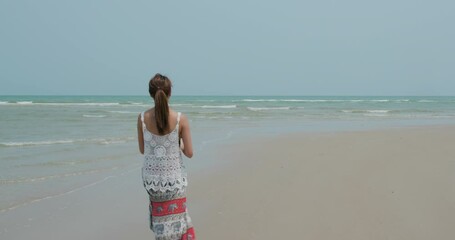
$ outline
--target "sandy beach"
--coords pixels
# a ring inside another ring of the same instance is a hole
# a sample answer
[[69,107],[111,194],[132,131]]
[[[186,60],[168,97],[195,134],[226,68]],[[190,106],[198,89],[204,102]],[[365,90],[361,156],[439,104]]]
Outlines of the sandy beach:
[[[300,133],[272,136],[258,139],[250,138],[219,145],[216,149],[207,150],[190,160],[186,159],[189,172],[188,208],[195,226],[198,239],[408,239],[451,239],[455,237],[455,158],[455,126],[430,126],[361,131],[313,133]],[[50,198],[41,200],[0,213],[0,239],[153,239],[153,233],[148,229],[147,198],[140,181],[140,155],[128,171],[101,180],[97,183]],[[192,169],[192,161],[214,161],[207,169]]]
[[129,240],[181,238],[209,240],[455,240],[455,64],[454,1],[389,2],[353,1],[30,1],[0,1],[0,27],[2,31],[0,84],[0,240]]
[[192,190],[193,199],[199,196],[207,196],[197,201],[202,201],[209,206],[214,205],[212,210],[195,222],[200,224],[199,235],[202,239],[419,239],[450,239],[455,237],[455,186],[455,151],[452,146],[455,141],[455,127],[425,127],[423,128],[395,129],[358,132],[311,134],[296,134],[230,146],[222,150],[223,161],[233,161],[232,168],[228,171],[219,171],[208,174],[209,183],[199,180]]

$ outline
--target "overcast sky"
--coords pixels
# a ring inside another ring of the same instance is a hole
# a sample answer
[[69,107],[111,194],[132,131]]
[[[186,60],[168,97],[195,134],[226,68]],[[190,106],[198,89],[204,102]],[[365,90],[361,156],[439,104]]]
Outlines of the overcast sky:
[[147,95],[149,78],[157,72],[167,75],[174,81],[174,95],[455,95],[455,3],[451,1],[388,0],[382,1],[349,0],[289,1],[238,0],[220,1],[139,1],[89,0],[68,1],[62,0],[1,0],[0,5],[0,94],[77,95]]

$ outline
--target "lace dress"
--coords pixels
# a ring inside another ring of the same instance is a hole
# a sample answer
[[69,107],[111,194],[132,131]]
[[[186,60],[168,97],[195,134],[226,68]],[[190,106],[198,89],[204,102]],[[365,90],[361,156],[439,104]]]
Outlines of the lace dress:
[[181,113],[178,113],[176,128],[168,134],[164,135],[156,135],[147,130],[144,120],[144,111],[141,115],[144,143],[144,161],[142,169],[142,176],[143,184],[149,195],[150,201],[149,207],[150,213],[150,228],[155,234],[157,240],[180,239],[195,239],[194,230],[186,206],[186,197],[187,177],[179,144],[179,124]]

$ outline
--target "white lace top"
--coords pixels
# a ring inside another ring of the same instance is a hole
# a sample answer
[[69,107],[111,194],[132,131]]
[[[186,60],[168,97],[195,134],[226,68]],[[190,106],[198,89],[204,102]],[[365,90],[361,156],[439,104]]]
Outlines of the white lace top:
[[181,113],[178,111],[177,123],[175,129],[171,132],[165,135],[156,135],[147,130],[144,120],[144,111],[141,114],[142,125],[144,140],[144,161],[142,169],[142,177],[144,185],[147,191],[151,190],[164,192],[167,190],[174,190],[177,188],[181,189],[182,187],[187,186],[187,174],[183,162],[182,153],[179,144],[179,124]]

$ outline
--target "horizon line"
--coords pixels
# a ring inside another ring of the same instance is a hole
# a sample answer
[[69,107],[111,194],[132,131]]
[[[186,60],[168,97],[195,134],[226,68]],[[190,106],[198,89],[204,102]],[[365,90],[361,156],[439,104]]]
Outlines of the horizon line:
[[[179,94],[177,95],[170,95],[176,97],[455,97],[455,95],[347,95],[343,94],[339,95],[282,95],[269,95],[265,94],[261,95],[254,95],[250,94],[242,95],[235,95],[221,94],[223,95],[205,94],[197,95],[191,94],[185,95],[187,94]],[[8,97],[19,96],[23,97],[27,96],[30,97],[45,97],[49,96],[56,97],[82,97],[86,96],[101,97],[144,97],[144,96],[151,97],[148,95],[135,95],[121,94],[117,95],[113,94],[70,94],[66,95],[60,94],[0,94],[0,97]]]

